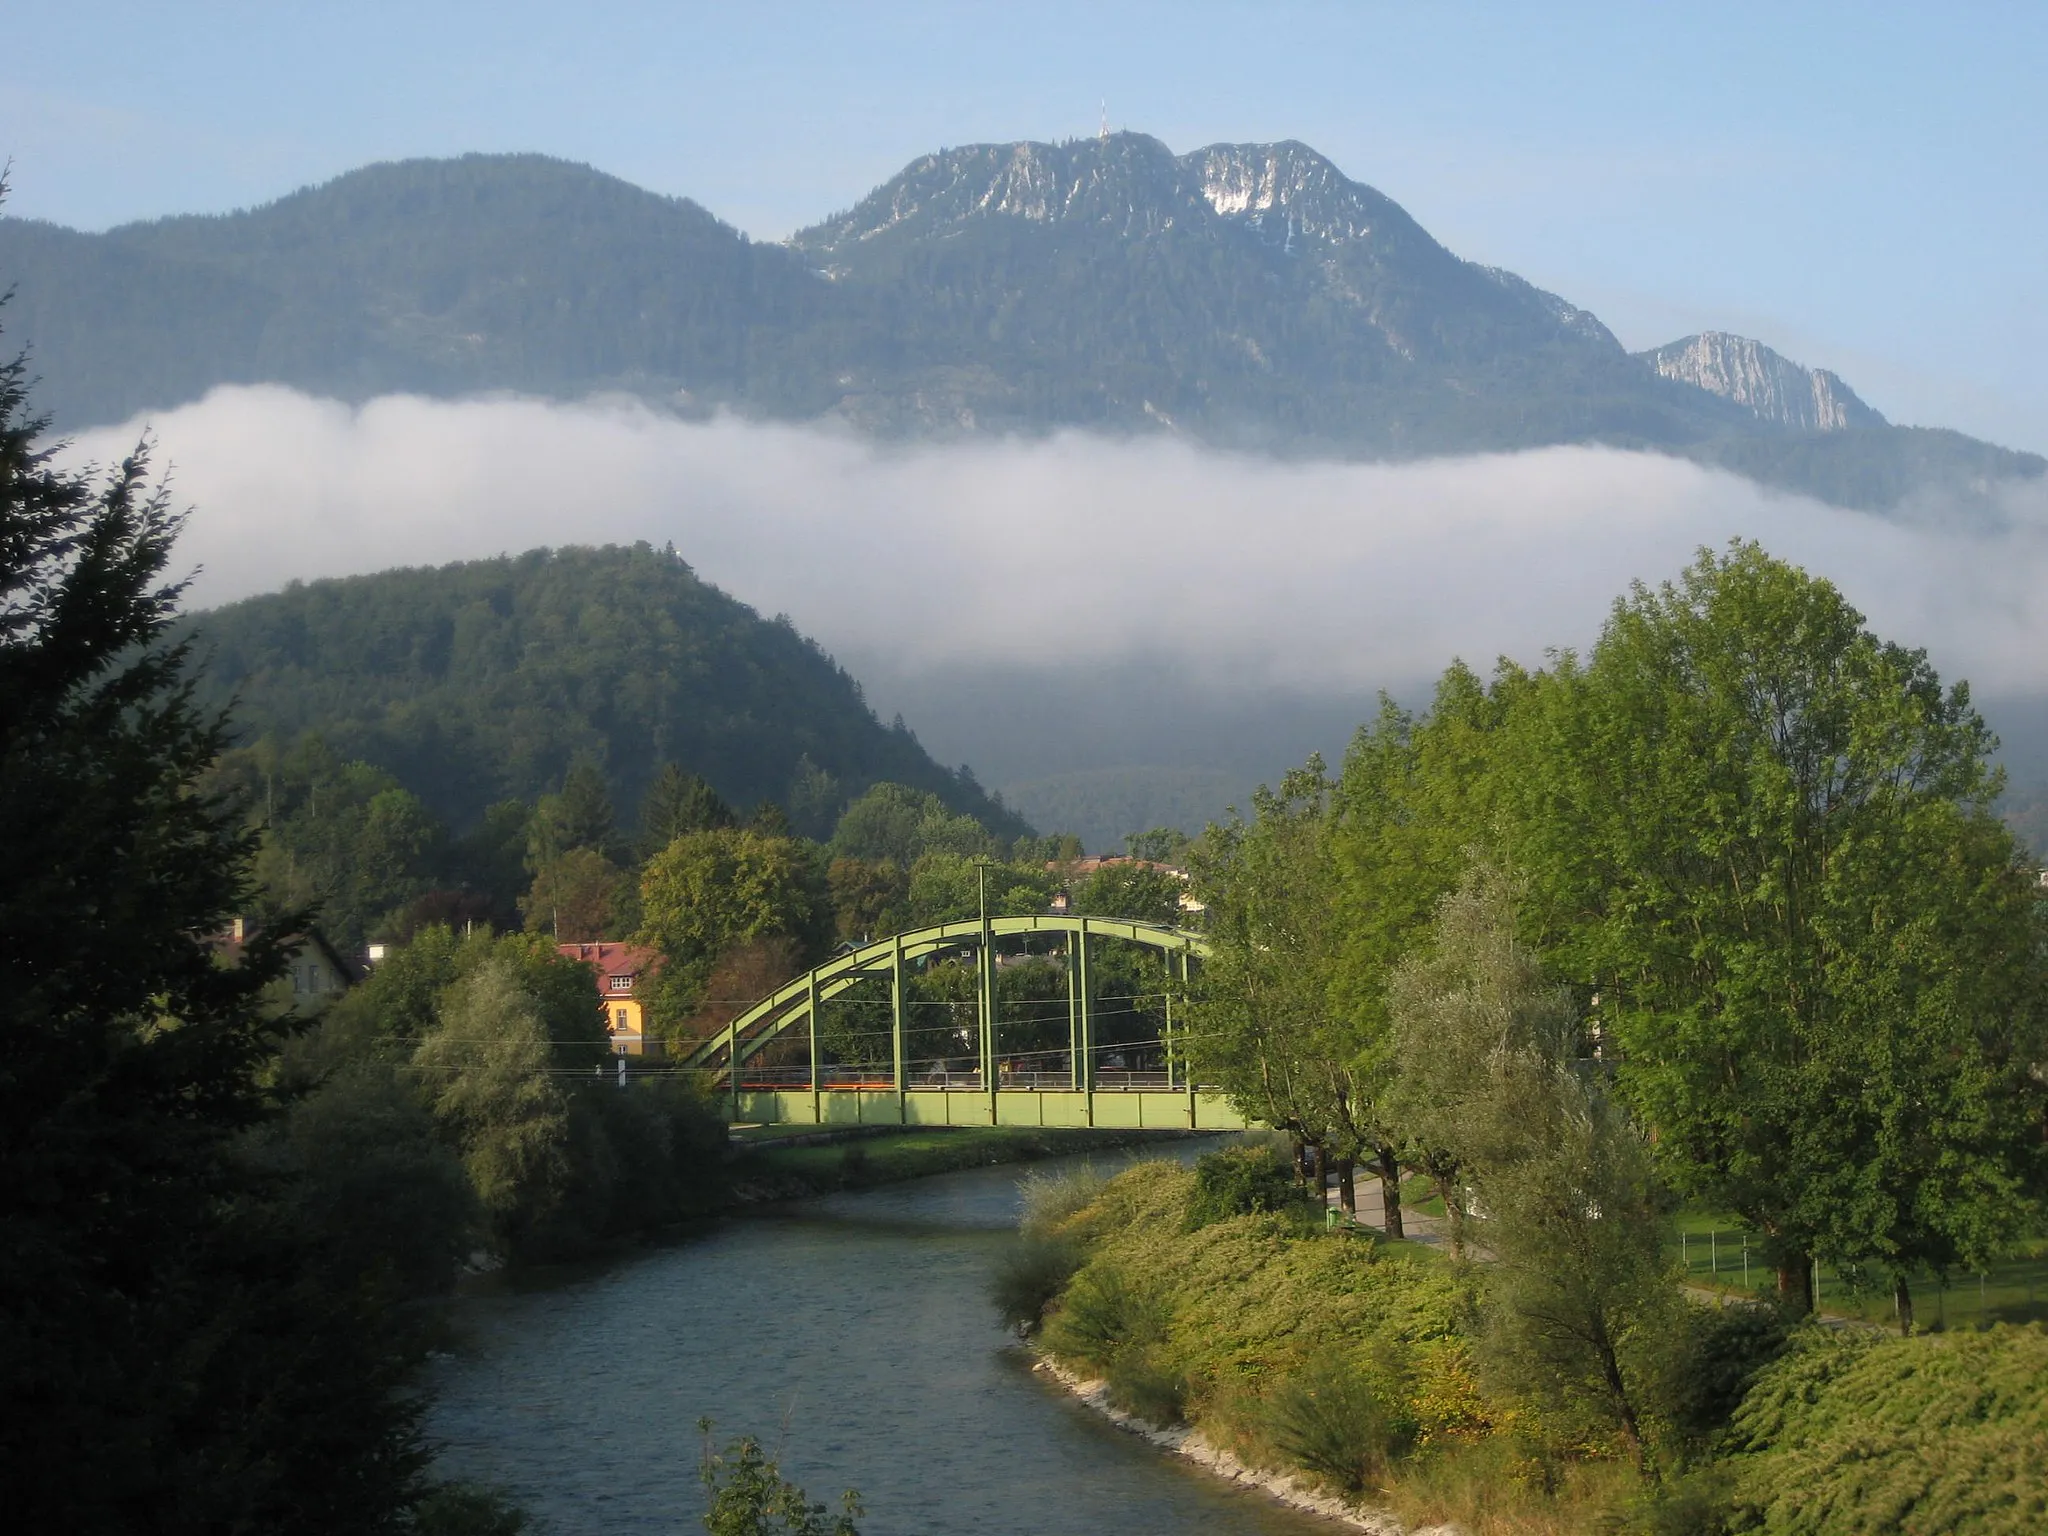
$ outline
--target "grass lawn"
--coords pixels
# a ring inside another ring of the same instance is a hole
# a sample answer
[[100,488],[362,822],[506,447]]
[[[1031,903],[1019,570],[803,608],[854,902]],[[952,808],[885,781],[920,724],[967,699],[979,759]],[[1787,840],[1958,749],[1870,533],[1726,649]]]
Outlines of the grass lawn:
[[[2048,1321],[2048,1238],[2036,1238],[2015,1255],[1992,1266],[1983,1276],[1952,1274],[1944,1287],[1932,1274],[1910,1276],[1919,1328],[1974,1326],[1995,1322]],[[1669,1250],[1671,1259],[1682,1264],[1688,1283],[1738,1294],[1771,1289],[1775,1277],[1760,1257],[1761,1244],[1749,1238],[1745,1271],[1745,1232],[1731,1217],[1687,1209],[1676,1218]],[[1821,1314],[1889,1326],[1895,1321],[1888,1276],[1867,1276],[1861,1286],[1822,1265],[1820,1280]]]
[[[1174,1138],[1158,1132],[1098,1129],[1046,1129],[1026,1127],[917,1128],[886,1132],[836,1143],[767,1147],[741,1153],[732,1166],[736,1178],[765,1177],[793,1180],[819,1190],[869,1186],[968,1168],[1070,1155],[1095,1150],[1163,1143]],[[791,1127],[774,1128],[786,1136]]]

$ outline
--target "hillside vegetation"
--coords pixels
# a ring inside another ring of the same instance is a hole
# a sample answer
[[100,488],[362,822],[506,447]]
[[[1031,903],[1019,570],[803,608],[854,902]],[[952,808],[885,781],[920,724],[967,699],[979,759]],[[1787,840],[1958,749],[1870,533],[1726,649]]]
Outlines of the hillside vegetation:
[[1195,1168],[1144,1163],[1104,1185],[1084,1177],[1028,1183],[1024,1230],[997,1283],[998,1302],[1055,1359],[1086,1377],[1107,1380],[1113,1404],[1158,1425],[1186,1422],[1251,1466],[1284,1471],[1419,1526],[1449,1520],[1471,1534],[1616,1530],[1667,1536],[1938,1536],[2018,1536],[2048,1523],[2048,1483],[2039,1476],[2048,1415],[2048,1331],[2037,1325],[1896,1339],[1787,1324],[1767,1306],[1681,1309],[1669,1319],[1649,1400],[1660,1465],[1633,1466],[1622,1436],[1598,1430],[1520,1380],[1489,1321],[1498,1306],[1488,1265],[1456,1265],[1438,1251],[1347,1231],[1324,1232],[1282,1163],[1256,1145],[1209,1156]]
[[961,771],[940,768],[902,724],[884,726],[864,702],[858,683],[784,619],[768,620],[699,578],[676,553],[640,546],[529,551],[519,556],[302,584],[196,616],[189,623],[207,663],[200,684],[206,702],[234,705],[239,738],[289,743],[316,734],[334,756],[383,770],[457,831],[475,826],[492,803],[554,791],[579,755],[598,763],[617,802],[636,806],[665,763],[678,763],[742,809],[776,801],[799,831],[826,836],[844,806],[877,780],[923,789],[1007,839],[1030,830]]

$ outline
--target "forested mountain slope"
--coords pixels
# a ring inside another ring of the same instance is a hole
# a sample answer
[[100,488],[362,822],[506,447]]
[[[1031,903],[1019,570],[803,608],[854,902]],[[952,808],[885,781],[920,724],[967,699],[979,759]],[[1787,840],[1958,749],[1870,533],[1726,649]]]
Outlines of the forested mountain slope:
[[[1922,488],[1976,495],[1998,478],[2040,475],[2048,462],[1953,434],[1892,427],[1877,415],[1761,410],[1719,372],[1629,355],[1595,316],[1506,272],[1458,258],[1392,201],[1300,143],[1210,146],[1181,156],[1141,133],[1070,142],[982,145],[925,155],[852,208],[778,245],[752,242],[690,201],[654,195],[587,168],[528,154],[374,165],[241,214],[164,219],[90,235],[33,222],[0,219],[0,265],[17,279],[11,329],[33,345],[43,398],[64,426],[103,422],[191,400],[216,383],[277,382],[353,400],[396,390],[448,395],[500,388],[562,397],[620,389],[688,415],[724,406],[775,420],[835,419],[887,438],[1062,429],[1181,433],[1209,443],[1279,453],[1396,458],[1592,441],[1683,454],[1848,505],[1883,508]],[[1720,337],[1738,351],[1812,378],[1760,344]]]
[[936,765],[906,728],[879,723],[852,678],[785,620],[770,621],[697,577],[675,553],[642,546],[529,551],[526,555],[303,584],[192,617],[212,701],[231,701],[242,740],[318,733],[336,754],[384,768],[459,831],[500,798],[529,798],[558,788],[572,759],[584,753],[601,765],[617,804],[632,808],[663,763],[677,762],[741,808],[777,801],[802,831],[825,836],[845,802],[879,779],[924,788],[1005,838],[1029,830],[966,774]]

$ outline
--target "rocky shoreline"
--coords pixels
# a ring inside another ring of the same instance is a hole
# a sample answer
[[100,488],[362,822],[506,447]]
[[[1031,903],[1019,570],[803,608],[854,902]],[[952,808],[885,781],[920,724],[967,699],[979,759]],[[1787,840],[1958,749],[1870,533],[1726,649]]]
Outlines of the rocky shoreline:
[[1212,1444],[1199,1430],[1186,1426],[1160,1429],[1111,1405],[1105,1381],[1086,1380],[1042,1355],[1033,1366],[1114,1424],[1229,1481],[1255,1487],[1284,1504],[1377,1536],[1459,1536],[1455,1527],[1439,1526],[1411,1531],[1385,1512],[1358,1508],[1289,1474],[1251,1467],[1230,1452]]

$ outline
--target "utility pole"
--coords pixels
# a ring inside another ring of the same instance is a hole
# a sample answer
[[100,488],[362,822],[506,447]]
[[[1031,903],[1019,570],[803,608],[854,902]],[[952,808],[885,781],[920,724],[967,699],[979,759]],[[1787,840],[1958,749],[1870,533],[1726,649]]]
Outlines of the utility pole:
[[986,895],[987,863],[977,864],[980,941],[978,974],[981,1005],[981,1055],[990,1124],[997,1124],[998,1065],[995,1020],[995,983],[992,938]]

